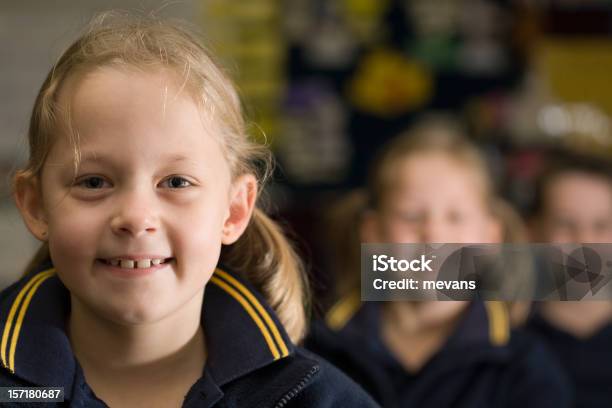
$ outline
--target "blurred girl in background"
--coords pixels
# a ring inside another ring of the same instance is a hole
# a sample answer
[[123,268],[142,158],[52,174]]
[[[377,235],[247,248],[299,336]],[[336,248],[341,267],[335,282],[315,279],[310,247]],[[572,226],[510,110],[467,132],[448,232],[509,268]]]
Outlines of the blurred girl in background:
[[[602,163],[581,158],[557,155],[556,159],[542,175],[537,186],[534,212],[530,223],[534,241],[557,243],[612,243],[612,169]],[[575,389],[577,407],[612,407],[612,302],[604,300],[597,301],[563,302],[559,301],[543,302],[538,305],[528,324],[528,329],[544,339],[567,371]]]
[[332,308],[326,318],[326,325],[316,323],[306,345],[327,358],[355,379],[385,407],[465,407],[484,406],[507,407],[562,407],[570,405],[565,380],[553,359],[540,344],[528,335],[512,331],[506,305],[501,302],[462,301],[376,302],[361,303],[358,288],[359,264],[350,265],[351,261],[359,262],[358,239],[365,242],[388,243],[499,243],[510,237],[521,238],[522,230],[503,228],[511,225],[515,213],[495,197],[486,165],[478,150],[464,139],[459,132],[445,122],[429,121],[398,137],[385,148],[371,170],[367,192],[350,195],[338,215],[354,226],[352,245],[350,239],[350,226],[343,230],[339,221],[334,226],[338,233],[344,232],[345,239],[340,243],[346,254],[339,253],[337,267],[343,268],[343,256],[347,257],[338,288],[348,294]]

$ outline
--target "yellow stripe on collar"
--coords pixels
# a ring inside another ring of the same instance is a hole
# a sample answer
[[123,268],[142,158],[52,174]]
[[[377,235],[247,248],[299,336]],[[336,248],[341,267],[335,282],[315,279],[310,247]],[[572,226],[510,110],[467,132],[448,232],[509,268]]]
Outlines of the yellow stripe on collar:
[[216,269],[216,274],[224,279],[231,284],[248,299],[263,318],[271,332],[277,345],[280,349],[281,356],[284,357],[289,354],[288,348],[281,335],[276,325],[266,310],[251,292],[242,284],[228,273],[220,269]]
[[217,269],[211,278],[211,282],[218,286],[239,302],[258,327],[262,334],[275,360],[285,357],[289,354],[288,348],[281,335],[276,325],[266,310],[251,292],[237,280],[227,273],[219,269]]
[[510,323],[507,305],[501,301],[486,301],[485,306],[487,311],[489,326],[489,335],[491,343],[496,346],[502,346],[508,343],[510,336]]
[[[0,357],[4,366],[12,372],[15,372],[15,353],[18,339],[25,315],[30,302],[35,292],[41,284],[55,273],[55,269],[50,269],[39,273],[32,277],[28,282],[21,290],[18,294],[11,307],[4,328],[0,348]],[[13,321],[19,309],[19,312],[15,322],[13,333],[11,339],[11,329],[13,326]],[[11,340],[7,359],[7,347],[10,338]],[[25,296],[23,304],[21,303]]]
[[328,326],[330,329],[337,331],[343,328],[359,309],[361,305],[360,292],[355,291],[340,299],[329,311],[326,315],[325,319]]

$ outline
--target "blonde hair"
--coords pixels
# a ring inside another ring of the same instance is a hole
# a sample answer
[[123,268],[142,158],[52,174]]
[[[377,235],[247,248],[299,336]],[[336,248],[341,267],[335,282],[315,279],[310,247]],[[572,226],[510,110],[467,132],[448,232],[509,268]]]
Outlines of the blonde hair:
[[[227,160],[233,179],[244,174],[256,175],[261,188],[272,171],[272,158],[268,148],[251,140],[248,136],[240,100],[232,82],[192,32],[177,23],[150,16],[134,16],[126,13],[106,12],[94,18],[83,35],[64,52],[48,74],[35,101],[28,134],[30,155],[26,167],[15,174],[14,191],[19,180],[39,180],[48,153],[52,147],[62,114],[66,114],[70,129],[69,112],[61,112],[57,102],[59,92],[71,75],[101,67],[135,68],[145,70],[168,70],[182,80],[181,89],[187,90],[202,110],[221,124],[219,143]],[[251,282],[265,297],[278,316],[293,341],[298,342],[305,334],[308,287],[301,261],[278,225],[257,207],[247,229],[235,244],[223,248],[220,261]],[[26,273],[42,261],[50,257],[48,246],[45,242],[28,265]],[[76,170],[79,164],[78,135],[69,129],[75,154],[74,165]]]
[[[503,231],[503,243],[524,244],[529,243],[529,238],[526,225],[521,217],[511,204],[501,198],[497,198],[494,202],[492,207],[494,217],[501,222]],[[507,262],[512,263],[515,274],[513,284],[515,288],[521,287],[526,291],[532,292],[535,288],[531,278],[535,273],[533,262],[531,258],[523,253],[520,253],[515,255]],[[531,302],[524,300],[506,302],[512,327],[520,327],[525,323],[529,315],[531,308]]]
[[337,297],[342,297],[359,289],[360,264],[361,260],[361,240],[360,227],[363,215],[368,205],[368,193],[363,189],[356,189],[347,193],[332,205],[326,216],[326,225],[331,226],[325,234],[328,238],[329,266],[334,273],[334,290]]

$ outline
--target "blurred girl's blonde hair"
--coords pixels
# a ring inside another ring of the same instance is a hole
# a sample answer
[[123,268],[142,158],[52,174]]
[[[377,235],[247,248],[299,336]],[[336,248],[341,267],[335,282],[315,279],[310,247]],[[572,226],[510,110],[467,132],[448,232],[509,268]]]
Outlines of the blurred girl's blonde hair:
[[[268,148],[254,142],[248,138],[240,100],[232,82],[192,32],[176,23],[150,16],[137,16],[116,12],[106,12],[93,19],[82,36],[64,52],[48,74],[39,92],[34,105],[28,134],[29,146],[29,159],[25,168],[16,172],[13,184],[14,191],[24,181],[39,180],[47,156],[61,127],[67,128],[74,151],[74,169],[78,168],[80,156],[78,134],[71,129],[69,108],[62,112],[57,102],[59,93],[67,80],[77,75],[103,67],[149,71],[163,70],[174,74],[180,86],[180,91],[186,90],[204,113],[220,124],[221,131],[217,138],[230,168],[233,179],[247,173],[254,174],[258,179],[261,188],[272,171],[272,159]],[[278,225],[257,207],[248,228],[235,244],[222,248],[221,262],[242,275],[261,291],[278,315],[292,340],[298,342],[305,332],[308,291],[302,264]],[[27,267],[26,273],[49,256],[48,244],[43,244]]]

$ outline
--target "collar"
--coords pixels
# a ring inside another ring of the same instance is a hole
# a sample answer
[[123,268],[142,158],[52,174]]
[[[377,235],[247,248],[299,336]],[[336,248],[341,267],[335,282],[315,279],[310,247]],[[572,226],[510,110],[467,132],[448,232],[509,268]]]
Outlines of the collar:
[[[482,363],[505,364],[512,355],[510,343],[510,328],[508,316],[505,306],[502,302],[493,302],[471,301],[454,330],[442,346],[421,369],[420,373],[427,371],[433,375],[440,375],[445,372],[476,366]],[[368,302],[357,307],[355,311],[342,327],[336,329],[337,334],[335,342],[339,341],[342,348],[356,361],[364,361],[364,367],[371,367],[371,358],[376,359],[377,363],[389,367],[392,373],[405,372],[403,367],[389,350],[380,337],[381,302]],[[366,349],[369,350],[369,356],[362,360]]]
[[473,344],[479,343],[488,344],[494,347],[501,347],[507,345],[510,339],[510,332],[511,332],[509,315],[505,303],[500,301],[473,301],[469,305],[462,319],[449,340],[448,345],[450,346],[454,345]]
[[[510,321],[508,311],[504,302],[496,301],[471,301],[464,315],[447,343],[447,347],[461,346],[465,344],[485,343],[497,347],[505,346],[510,341]],[[325,319],[328,326],[333,330],[341,333],[345,332],[372,333],[373,329],[379,332],[380,312],[381,303],[377,302],[361,302],[358,292],[353,292],[335,304],[328,313]]]
[[[74,355],[65,329],[70,309],[70,298],[69,293],[57,276],[51,263],[47,263],[4,291],[0,307],[0,327],[1,341],[0,358],[3,366],[16,376],[28,382],[43,386],[63,386],[66,397],[72,396],[80,369]],[[206,371],[212,376],[216,385],[220,386],[291,354],[294,348],[286,332],[271,309],[253,287],[237,275],[218,268],[207,284],[203,304],[202,319],[207,345]]]
[[287,356],[293,353],[294,347],[278,318],[259,293],[247,282],[237,275],[218,268],[206,288],[202,318],[202,323],[205,330],[207,346],[207,366],[216,382],[221,386],[230,381]]
[[596,347],[600,345],[604,348],[608,348],[609,343],[612,338],[612,322],[608,323],[597,330],[589,336],[585,338],[580,338],[569,332],[551,323],[543,317],[536,306],[529,318],[526,326],[527,330],[533,332],[549,341],[547,342],[558,344],[566,344],[570,345],[581,344],[587,345],[591,347]]

